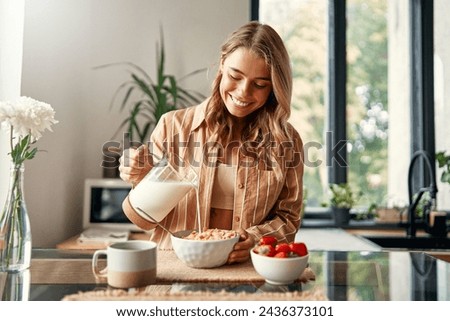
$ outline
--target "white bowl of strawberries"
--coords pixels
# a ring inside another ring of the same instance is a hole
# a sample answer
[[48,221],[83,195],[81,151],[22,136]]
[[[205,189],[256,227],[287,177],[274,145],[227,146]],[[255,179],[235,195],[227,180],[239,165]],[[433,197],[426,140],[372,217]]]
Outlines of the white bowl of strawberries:
[[257,244],[250,252],[253,265],[257,273],[261,275],[268,283],[277,285],[290,284],[299,279],[299,278],[307,266],[309,256],[307,248],[305,244],[301,242],[282,243],[278,243],[276,239],[271,236],[264,236],[259,240]]

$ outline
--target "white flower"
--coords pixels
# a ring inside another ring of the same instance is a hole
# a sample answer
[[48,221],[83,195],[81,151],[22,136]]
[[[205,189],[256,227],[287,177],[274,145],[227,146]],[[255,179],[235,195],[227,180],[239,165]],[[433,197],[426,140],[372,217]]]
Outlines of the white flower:
[[31,145],[35,143],[38,139],[42,137],[42,133],[46,130],[52,131],[51,126],[59,122],[53,118],[55,113],[53,109],[49,104],[38,101],[28,97],[20,97],[16,102],[0,102],[0,123],[2,127],[12,132],[10,138],[11,150],[10,154],[15,165],[21,164],[27,159],[32,159],[37,152],[37,148],[31,149]]
[[8,120],[14,112],[11,104],[6,102],[0,102],[0,124],[3,126],[10,125],[6,123],[9,121]]
[[42,134],[46,129],[52,131],[51,126],[59,122],[54,119],[55,112],[50,105],[28,97],[21,97],[14,103],[9,102],[5,103],[0,106],[0,121],[3,125],[12,126],[13,130],[15,136],[24,137],[30,133],[33,141],[37,140],[42,137]]

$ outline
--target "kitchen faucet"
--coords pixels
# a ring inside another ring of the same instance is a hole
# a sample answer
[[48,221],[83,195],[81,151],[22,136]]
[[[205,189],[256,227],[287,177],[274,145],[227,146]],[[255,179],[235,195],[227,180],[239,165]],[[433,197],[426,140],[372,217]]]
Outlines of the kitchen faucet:
[[[423,150],[419,150],[414,153],[410,163],[408,174],[408,182],[409,202],[408,215],[407,236],[411,237],[415,237],[417,228],[416,215],[416,210],[419,203],[427,191],[429,193],[430,199],[423,208],[423,216],[422,221],[425,225],[425,230],[431,234],[443,234],[444,229],[447,234],[447,229],[445,220],[438,223],[443,223],[443,227],[438,224],[434,224],[432,228],[429,225],[429,215],[430,211],[434,210],[436,205],[436,195],[438,191],[436,183],[435,173],[435,169],[432,163],[429,153]],[[429,186],[423,187],[420,188],[415,199],[413,201],[413,196],[412,183],[414,170],[414,163],[420,159],[423,159],[428,171],[430,183]]]

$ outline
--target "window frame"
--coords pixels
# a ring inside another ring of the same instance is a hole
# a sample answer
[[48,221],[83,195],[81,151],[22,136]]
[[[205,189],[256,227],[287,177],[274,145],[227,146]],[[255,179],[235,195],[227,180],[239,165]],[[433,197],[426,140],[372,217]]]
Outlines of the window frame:
[[[434,0],[410,0],[410,14],[411,46],[410,50],[411,62],[411,104],[411,155],[418,150],[425,150],[431,156],[431,164],[435,164],[435,127],[434,94]],[[413,178],[415,183],[421,186],[429,185],[423,180],[428,180],[428,174],[423,165],[420,171],[415,171]]]

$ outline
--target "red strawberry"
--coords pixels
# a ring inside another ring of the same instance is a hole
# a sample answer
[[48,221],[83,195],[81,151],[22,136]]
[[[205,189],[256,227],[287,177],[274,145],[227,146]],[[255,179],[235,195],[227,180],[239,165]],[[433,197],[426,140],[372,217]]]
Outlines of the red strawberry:
[[254,252],[258,254],[271,257],[275,255],[276,253],[275,249],[273,246],[269,245],[260,245],[255,247]]
[[299,256],[303,256],[308,254],[308,252],[307,248],[305,244],[301,242],[295,243],[295,242],[289,244],[290,248],[290,250],[294,253]]
[[276,258],[286,258],[288,257],[288,253],[284,252],[278,252],[273,256]]
[[278,253],[281,252],[285,252],[283,253],[289,254],[290,251],[291,253],[291,249],[289,245],[290,244],[285,243],[281,243],[279,244],[275,247],[275,251]]
[[268,245],[275,246],[277,242],[277,239],[275,237],[271,236],[264,236],[260,239],[259,244],[262,245]]

